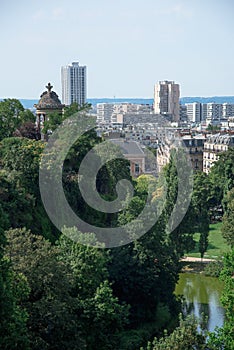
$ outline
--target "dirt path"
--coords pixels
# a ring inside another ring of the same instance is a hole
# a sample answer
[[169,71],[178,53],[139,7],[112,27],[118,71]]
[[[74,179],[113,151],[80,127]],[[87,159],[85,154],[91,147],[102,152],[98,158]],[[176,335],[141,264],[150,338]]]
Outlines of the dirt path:
[[186,262],[195,262],[206,263],[214,261],[217,261],[214,259],[202,258],[204,259],[193,257],[185,257],[181,259],[181,261]]

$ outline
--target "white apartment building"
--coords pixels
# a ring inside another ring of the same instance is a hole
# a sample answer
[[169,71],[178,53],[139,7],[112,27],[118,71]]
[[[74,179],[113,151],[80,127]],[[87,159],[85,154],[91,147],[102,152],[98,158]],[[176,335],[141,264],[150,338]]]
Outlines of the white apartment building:
[[222,108],[222,116],[225,117],[223,118],[234,117],[234,104],[223,103]]
[[219,119],[222,118],[223,109],[222,104],[215,103],[211,102],[212,103],[202,104],[202,120],[206,120],[211,121],[215,119]]
[[199,123],[201,120],[201,103],[196,102],[192,103],[188,103],[184,105],[187,107],[187,117],[189,121],[195,123]]
[[61,68],[62,95],[62,101],[66,106],[70,105],[75,102],[76,102],[81,106],[86,103],[87,93],[87,85],[86,70],[86,66],[80,66],[78,62],[73,62],[70,64]]
[[218,160],[221,153],[227,151],[230,147],[234,147],[234,136],[226,134],[224,135],[218,134],[214,134],[216,135],[211,135],[209,136],[204,144],[203,159],[203,171],[208,174],[209,173],[211,168],[217,160]]
[[180,103],[179,105],[180,91],[179,84],[177,84],[173,81],[169,81],[165,80],[166,81],[160,81],[155,85],[154,90],[154,113],[157,114],[167,115],[171,115],[172,121],[178,122],[180,117]]
[[97,122],[106,123],[110,123],[111,121],[111,116],[113,115],[114,111],[114,104],[106,103],[98,103],[97,106]]

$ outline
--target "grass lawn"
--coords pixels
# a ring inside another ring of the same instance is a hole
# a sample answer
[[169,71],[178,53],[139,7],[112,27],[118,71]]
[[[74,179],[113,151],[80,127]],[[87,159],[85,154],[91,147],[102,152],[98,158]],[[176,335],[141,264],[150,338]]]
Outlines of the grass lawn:
[[[230,251],[230,248],[222,236],[221,231],[221,227],[222,223],[221,222],[214,224],[210,224],[209,239],[209,243],[207,251],[204,256],[204,258],[211,258],[216,259],[221,258],[224,254],[226,252]],[[199,257],[200,259],[200,255],[198,247],[198,243],[200,235],[199,233],[198,233],[194,235],[194,239],[196,243],[195,249],[187,254],[185,255],[193,257]]]

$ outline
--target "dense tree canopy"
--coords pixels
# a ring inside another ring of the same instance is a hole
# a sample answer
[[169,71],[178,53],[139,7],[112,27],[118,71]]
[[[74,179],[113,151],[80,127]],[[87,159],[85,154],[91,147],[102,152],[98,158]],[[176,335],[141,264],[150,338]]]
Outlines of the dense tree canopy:
[[[0,349],[38,349],[136,350],[155,337],[148,345],[147,350],[160,349],[213,349],[214,343],[231,349],[231,339],[233,319],[233,254],[225,258],[222,278],[225,284],[223,303],[227,311],[226,323],[220,333],[211,336],[209,347],[203,334],[198,334],[195,320],[178,320],[180,305],[173,292],[181,269],[180,258],[194,247],[193,234],[200,233],[199,249],[202,258],[207,248],[208,239],[210,210],[222,205],[225,211],[222,229],[223,235],[233,247],[234,183],[234,154],[231,150],[222,155],[207,177],[203,172],[192,175],[193,191],[190,197],[178,198],[179,178],[177,166],[173,157],[163,171],[163,179],[145,175],[133,180],[130,175],[129,162],[120,158],[107,162],[98,172],[95,185],[102,199],[112,202],[117,197],[116,184],[123,178],[130,181],[134,189],[133,198],[123,210],[113,214],[95,210],[86,203],[80,192],[78,171],[81,163],[88,151],[102,142],[94,129],[83,134],[74,144],[68,153],[63,166],[63,184],[65,195],[74,212],[87,222],[100,227],[115,227],[131,222],[142,212],[149,194],[149,200],[156,212],[163,209],[159,219],[147,233],[136,241],[136,231],[143,229],[141,220],[136,221],[129,234],[134,242],[110,250],[104,249],[105,236],[100,236],[98,243],[95,234],[79,232],[77,228],[65,227],[62,233],[55,228],[49,219],[42,204],[39,187],[39,166],[45,143],[39,140],[34,128],[34,116],[16,100],[8,99],[0,102],[0,311]],[[65,115],[52,114],[45,124],[44,132],[53,131],[67,118],[75,113],[84,112],[91,106],[80,108],[76,103],[65,109]],[[171,230],[167,225],[177,202],[181,210],[188,204],[188,210],[179,225]],[[52,152],[53,157],[70,135],[65,133]],[[105,152],[100,147],[96,158],[105,156]],[[119,155],[110,144],[107,152]],[[89,184],[91,169],[87,170],[86,179]],[[50,193],[56,201],[58,193]],[[182,180],[186,180],[187,173],[183,173]],[[162,330],[169,329],[162,338]],[[59,199],[56,204],[59,211]]]
[[211,188],[213,197],[213,201],[220,204],[223,199],[222,203],[225,210],[225,199],[227,192],[231,190],[234,186],[234,149],[229,147],[228,151],[224,152],[220,155],[219,159],[214,165],[211,169],[209,176],[212,184]]
[[226,209],[225,213],[223,217],[222,228],[222,232],[223,236],[226,240],[229,245],[233,248],[234,246],[234,188],[227,193],[226,200],[227,204],[226,205]]
[[22,125],[27,122],[33,122],[35,121],[35,117],[31,111],[29,110],[25,110],[19,100],[15,99],[5,99],[2,101],[0,101],[0,140],[4,139],[4,138],[12,136],[13,132]]
[[29,343],[26,325],[28,315],[25,309],[20,306],[21,302],[26,298],[29,292],[29,288],[26,279],[22,275],[14,273],[11,268],[9,260],[4,256],[4,252],[6,244],[6,239],[2,229],[0,227],[0,321],[0,349],[25,350],[29,350]]

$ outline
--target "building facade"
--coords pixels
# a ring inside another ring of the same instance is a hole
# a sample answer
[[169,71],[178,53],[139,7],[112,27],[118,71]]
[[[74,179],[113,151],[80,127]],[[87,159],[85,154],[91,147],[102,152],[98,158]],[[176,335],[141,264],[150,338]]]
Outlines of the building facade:
[[130,172],[133,177],[137,177],[145,173],[145,155],[139,143],[135,141],[130,141],[118,139],[111,139],[110,141],[120,148],[124,157],[130,162]]
[[[203,151],[205,140],[205,136],[201,135],[191,136],[192,135],[187,135],[179,138],[180,142],[182,141],[182,145],[191,162],[191,166],[194,172],[203,170]],[[160,172],[165,165],[169,163],[171,151],[174,147],[171,147],[170,143],[165,142],[159,146],[157,150],[157,159],[158,171]]]
[[182,137],[183,143],[188,153],[191,163],[192,167],[194,171],[202,171],[203,169],[203,154],[204,144],[206,140],[205,136],[203,135],[199,135],[193,136],[190,135]]
[[185,104],[185,105],[187,109],[187,115],[188,121],[192,122],[193,123],[199,123],[201,120],[201,116],[202,112],[201,107],[201,103],[195,102],[193,103],[189,103]]
[[223,108],[222,104],[215,103],[211,102],[212,103],[202,104],[202,120],[212,121],[213,120],[219,120],[222,118],[223,112]]
[[234,117],[234,104],[224,103],[223,102],[222,109],[222,116],[225,118]]
[[183,122],[187,122],[188,118],[187,113],[187,106],[185,105],[180,104],[180,121]]
[[97,122],[102,123],[111,123],[111,118],[113,114],[115,111],[114,104],[106,103],[98,103],[97,106]]
[[62,95],[62,102],[67,106],[68,106],[75,102],[81,106],[86,103],[87,93],[87,83],[86,70],[86,66],[80,66],[78,62],[74,62],[68,65],[61,68]]
[[180,118],[180,105],[179,101],[180,95],[180,91],[179,84],[177,84],[173,81],[169,81],[165,80],[167,81],[159,81],[159,83],[155,85],[154,90],[154,112],[155,114],[159,114],[171,116],[171,120],[174,122],[178,122]]
[[209,173],[211,168],[217,160],[218,160],[221,153],[227,151],[230,147],[234,147],[234,136],[226,134],[224,135],[218,134],[213,135],[209,136],[204,144],[203,159],[203,171],[208,174]]

